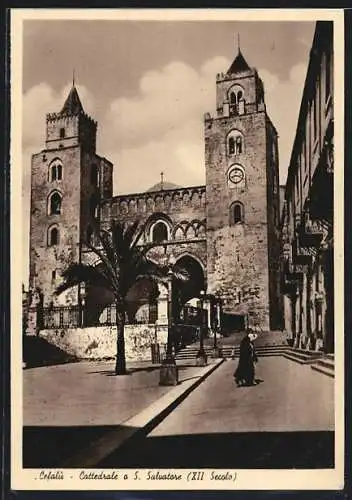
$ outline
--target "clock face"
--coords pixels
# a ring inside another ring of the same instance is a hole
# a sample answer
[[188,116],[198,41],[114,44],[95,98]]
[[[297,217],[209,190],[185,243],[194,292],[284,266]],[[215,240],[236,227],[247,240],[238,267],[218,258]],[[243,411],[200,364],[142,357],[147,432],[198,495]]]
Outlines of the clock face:
[[244,179],[244,172],[241,168],[235,167],[229,173],[229,179],[233,184],[237,184],[241,183]]

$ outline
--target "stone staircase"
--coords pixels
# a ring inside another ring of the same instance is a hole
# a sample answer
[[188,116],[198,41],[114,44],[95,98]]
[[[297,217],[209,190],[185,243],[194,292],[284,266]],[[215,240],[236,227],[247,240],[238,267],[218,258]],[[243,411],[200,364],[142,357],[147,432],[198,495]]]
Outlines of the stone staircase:
[[334,369],[335,365],[334,354],[328,354],[323,357],[315,361],[311,366],[312,369],[319,372],[331,377],[334,378]]
[[[319,352],[290,347],[287,343],[282,342],[271,343],[273,339],[264,338],[264,334],[262,338],[259,337],[255,342],[256,352],[258,357],[280,356],[284,356],[285,358],[303,365],[310,365],[312,369],[331,377],[334,377],[334,354],[326,354]],[[204,350],[209,358],[218,356],[224,358],[239,358],[239,352],[239,339],[236,338],[234,343],[230,344],[230,338],[222,339],[218,342],[218,353],[215,354],[213,347],[213,342],[210,343],[210,339],[206,339]],[[188,346],[179,351],[176,355],[177,360],[195,359],[199,350],[199,342]]]
[[301,364],[310,364],[315,362],[322,357],[322,353],[316,351],[312,351],[296,348],[288,347],[283,354],[284,357],[293,361],[297,362]]

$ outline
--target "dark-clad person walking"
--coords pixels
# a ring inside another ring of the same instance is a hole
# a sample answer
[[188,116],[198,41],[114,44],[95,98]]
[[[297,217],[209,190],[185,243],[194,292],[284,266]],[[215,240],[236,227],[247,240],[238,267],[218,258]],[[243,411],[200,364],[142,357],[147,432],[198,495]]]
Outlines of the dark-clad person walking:
[[254,333],[248,332],[242,340],[240,344],[240,353],[238,365],[236,370],[234,374],[235,380],[238,386],[243,385],[255,385],[255,381],[254,377],[255,373],[255,369],[254,365],[258,360],[255,350],[253,342],[258,336]]

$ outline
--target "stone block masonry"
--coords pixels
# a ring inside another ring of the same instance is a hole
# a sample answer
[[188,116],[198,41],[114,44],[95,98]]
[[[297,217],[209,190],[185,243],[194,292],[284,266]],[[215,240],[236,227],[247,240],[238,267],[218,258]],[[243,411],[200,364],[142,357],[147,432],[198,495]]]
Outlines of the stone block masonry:
[[[79,359],[97,360],[102,359],[110,359],[116,357],[116,350],[117,328],[114,326],[95,327],[70,329],[55,329],[41,330],[40,335],[51,344],[59,348],[68,354]],[[162,349],[166,346],[167,340],[167,327],[159,326],[157,330],[157,337],[155,334],[155,325],[125,325],[125,347],[126,359],[129,361],[151,361],[151,345],[157,340]]]

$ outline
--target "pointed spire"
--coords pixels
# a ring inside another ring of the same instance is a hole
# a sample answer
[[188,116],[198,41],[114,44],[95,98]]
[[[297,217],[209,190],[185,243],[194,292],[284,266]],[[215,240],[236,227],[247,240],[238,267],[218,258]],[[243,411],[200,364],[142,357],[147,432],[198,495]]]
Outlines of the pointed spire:
[[237,43],[238,53],[230,67],[228,71],[227,70],[227,74],[233,74],[240,73],[245,71],[249,71],[251,69],[250,67],[244,58],[241,51],[240,42],[240,35],[238,32],[237,37]]
[[73,71],[73,77],[72,86],[67,98],[61,111],[62,114],[70,115],[74,115],[84,112],[83,107],[78,94],[77,90],[75,86],[75,75]]
[[73,72],[72,83],[72,87],[75,87],[75,70],[73,67]]

